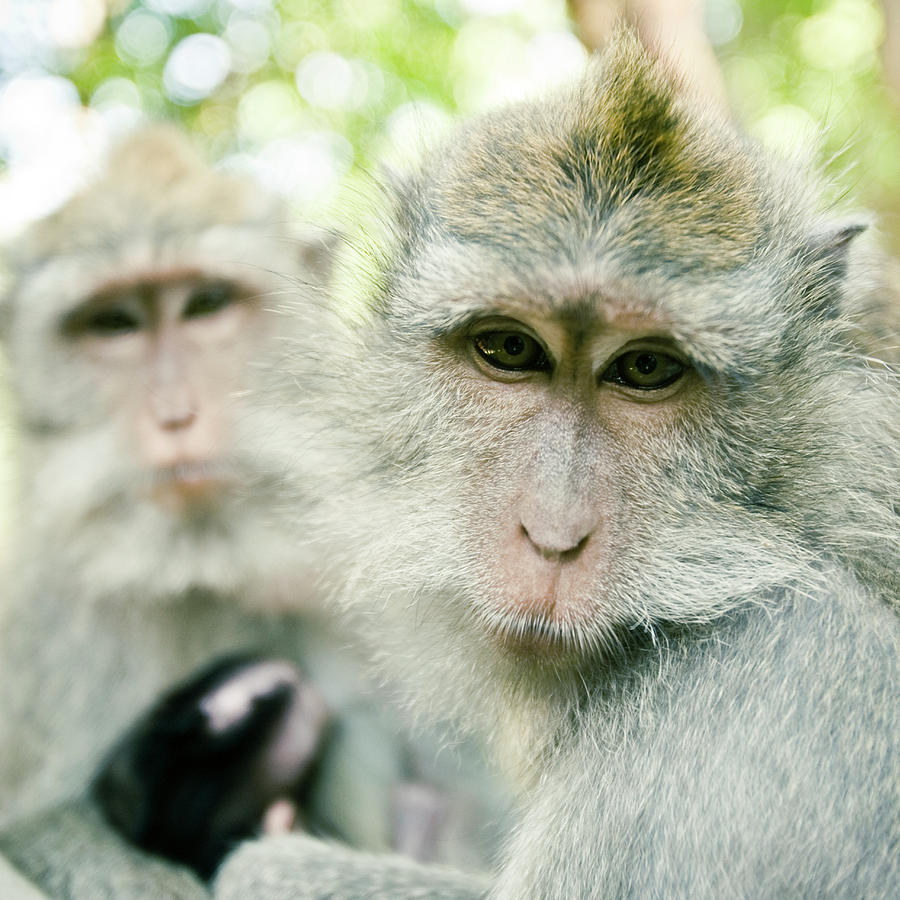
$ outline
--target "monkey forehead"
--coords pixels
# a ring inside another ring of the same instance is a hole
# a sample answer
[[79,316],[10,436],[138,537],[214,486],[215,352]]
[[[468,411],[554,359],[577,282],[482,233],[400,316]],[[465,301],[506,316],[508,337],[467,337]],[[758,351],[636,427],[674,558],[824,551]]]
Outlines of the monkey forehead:
[[265,230],[272,234],[285,234],[286,211],[282,202],[252,178],[222,171],[206,164],[184,134],[171,125],[158,123],[134,132],[112,150],[104,168],[97,178],[55,212],[35,225],[22,250],[27,255],[31,251],[39,257],[71,254],[112,243],[139,230],[148,236],[172,233],[202,233],[217,226]]
[[637,272],[615,252],[593,255],[574,261],[565,253],[531,259],[518,264],[493,247],[436,239],[421,247],[415,262],[393,281],[392,308],[408,323],[440,337],[463,330],[478,318],[495,315],[516,318],[539,328],[541,321],[554,320],[574,335],[588,331],[618,331],[671,336],[698,362],[715,369],[733,369],[772,351],[772,334],[789,330],[794,316],[780,301],[782,290],[777,274],[762,262],[752,262],[732,271],[676,275],[652,270]]
[[174,231],[154,233],[138,230],[61,255],[41,260],[22,272],[11,293],[11,303],[14,315],[32,319],[54,318],[96,293],[121,284],[133,284],[146,278],[153,281],[182,277],[187,273],[219,279],[232,279],[250,292],[277,297],[287,292],[300,272],[298,251],[290,240],[273,241],[270,235],[260,233],[259,229],[221,226],[198,232]]
[[[684,161],[680,178],[673,167],[663,181],[648,173],[617,169],[621,161],[614,149],[604,162],[605,141],[599,137],[590,148],[580,141],[564,136],[530,152],[523,146],[479,148],[468,143],[440,174],[430,198],[436,226],[452,237],[465,242],[479,243],[513,253],[541,254],[567,252],[573,259],[604,247],[627,249],[636,267],[710,271],[737,267],[747,261],[767,231],[763,203],[754,198],[749,176],[743,179],[747,186],[738,190],[730,182],[730,175],[738,166],[724,165],[720,171],[685,172],[691,161]],[[507,180],[498,173],[501,158],[509,168]],[[638,176],[647,176],[644,184],[635,184]]]
[[567,252],[575,257],[593,243],[628,247],[635,266],[713,271],[741,266],[761,245],[775,240],[783,220],[807,204],[809,193],[795,173],[780,170],[727,123],[698,108],[676,81],[627,34],[585,79],[564,95],[487,116],[465,126],[432,158],[422,180],[424,202],[436,228],[461,241],[483,243],[513,254]]

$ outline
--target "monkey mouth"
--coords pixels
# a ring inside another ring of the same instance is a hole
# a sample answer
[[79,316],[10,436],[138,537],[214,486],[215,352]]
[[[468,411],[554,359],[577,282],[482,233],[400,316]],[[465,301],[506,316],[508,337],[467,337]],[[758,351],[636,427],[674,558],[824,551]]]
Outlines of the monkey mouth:
[[[515,653],[538,654],[556,657],[582,652],[595,642],[590,631],[580,626],[578,622],[569,617],[564,618],[551,612],[527,612],[510,610],[486,609],[482,607],[477,614],[482,627],[505,649]],[[552,609],[554,604],[548,603],[547,608]]]
[[152,476],[149,492],[150,497],[164,506],[180,509],[186,506],[209,506],[220,500],[227,494],[229,485],[233,482],[234,474],[226,464],[213,461],[187,461],[157,469]]

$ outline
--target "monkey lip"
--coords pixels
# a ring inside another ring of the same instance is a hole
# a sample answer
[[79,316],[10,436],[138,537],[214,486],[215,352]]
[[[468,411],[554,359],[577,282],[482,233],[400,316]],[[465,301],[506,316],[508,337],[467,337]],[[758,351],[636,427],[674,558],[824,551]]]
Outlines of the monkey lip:
[[166,505],[205,505],[213,502],[225,492],[231,479],[224,465],[209,461],[189,461],[159,468],[154,473],[150,494],[156,500]]
[[509,650],[558,654],[582,645],[584,641],[586,605],[583,599],[555,589],[547,593],[519,595],[514,598],[508,595],[491,597],[481,609],[481,619],[488,632]]
[[586,641],[578,622],[571,619],[537,613],[531,614],[506,610],[501,612],[495,611],[482,615],[483,624],[500,646],[516,655],[523,654],[531,658],[536,655],[553,658],[565,657],[582,651]]
[[496,582],[487,586],[479,604],[479,616],[484,627],[502,646],[513,651],[555,656],[580,647],[591,640],[594,605],[591,599],[595,591],[596,572],[589,560],[567,561],[539,558],[530,553],[522,555],[513,548],[503,559]]

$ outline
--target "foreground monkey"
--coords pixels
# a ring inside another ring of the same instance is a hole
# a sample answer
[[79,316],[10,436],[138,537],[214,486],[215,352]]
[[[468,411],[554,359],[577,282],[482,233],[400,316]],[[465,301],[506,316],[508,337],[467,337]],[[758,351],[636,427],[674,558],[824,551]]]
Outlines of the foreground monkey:
[[[385,670],[405,676],[412,700],[426,710],[450,710],[470,729],[484,731],[523,780],[523,816],[489,896],[501,900],[643,897],[890,897],[900,883],[900,627],[898,623],[898,396],[892,375],[854,350],[852,331],[870,265],[855,222],[829,223],[814,183],[703,114],[627,35],[576,90],[556,100],[512,108],[464,126],[398,194],[392,242],[377,276],[372,319],[340,372],[339,444],[357,455],[357,479],[335,479],[335,517],[357,562],[345,598]],[[226,861],[215,885],[222,899],[477,897],[488,888],[477,880],[290,835],[246,844]]]
[[[342,729],[330,749],[310,804],[321,828],[362,846],[387,849],[396,845],[390,807],[393,788],[408,779],[406,741],[366,694],[344,636],[326,620],[314,589],[320,561],[306,549],[303,511],[315,501],[315,460],[305,453],[302,472],[292,472],[305,422],[285,413],[295,385],[280,359],[298,340],[313,348],[320,341],[330,259],[328,240],[297,241],[285,228],[286,211],[252,181],[212,171],[172,129],[156,128],[136,135],[115,152],[104,175],[26,237],[15,260],[15,280],[3,306],[4,336],[21,430],[22,494],[18,557],[0,628],[0,850],[52,895],[119,898],[207,896],[206,886],[187,872],[163,865],[119,841],[83,794],[102,759],[132,720],[172,685],[225,654],[248,651],[298,662],[314,676]],[[222,843],[196,834],[199,860],[188,846],[180,856],[208,872]],[[227,838],[253,833],[253,817],[269,794],[263,789],[238,816],[242,828]],[[249,753],[281,747],[261,727],[243,745]],[[251,765],[229,783],[252,793],[259,770]],[[289,510],[281,497],[293,481],[304,499]],[[208,793],[218,789],[217,773],[209,773],[204,796],[213,809],[223,809]]]

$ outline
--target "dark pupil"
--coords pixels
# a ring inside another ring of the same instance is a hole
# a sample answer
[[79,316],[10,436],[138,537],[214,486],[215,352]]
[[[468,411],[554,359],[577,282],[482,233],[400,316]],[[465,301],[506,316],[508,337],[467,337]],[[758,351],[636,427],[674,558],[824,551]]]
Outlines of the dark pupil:
[[503,346],[505,352],[511,356],[517,356],[524,352],[525,348],[525,342],[523,338],[517,335],[510,335],[505,338]]
[[193,293],[188,302],[184,313],[185,317],[197,317],[211,314],[217,312],[227,306],[231,300],[233,292],[228,285],[209,285]]
[[637,357],[634,364],[636,369],[643,375],[648,375],[655,371],[658,365],[656,356],[651,353],[644,353]]
[[89,320],[87,324],[87,329],[98,334],[116,334],[128,332],[137,328],[137,322],[134,316],[124,310],[110,309],[96,312]]

